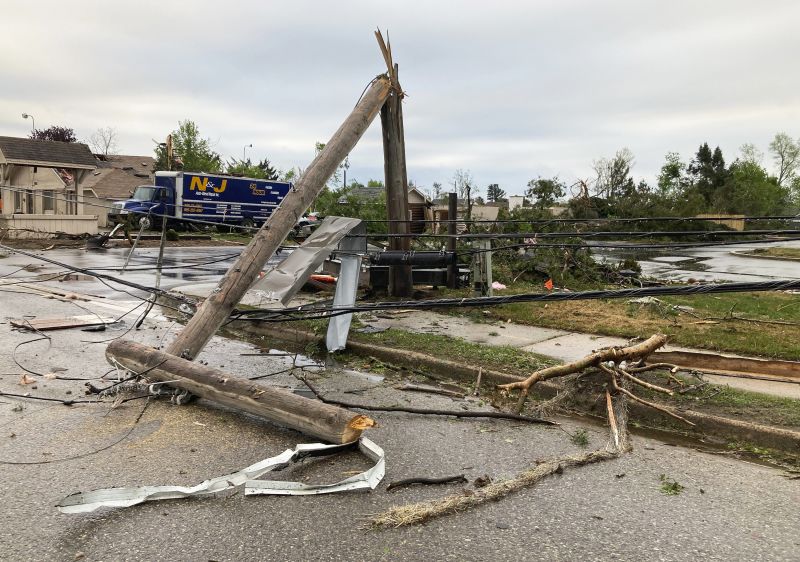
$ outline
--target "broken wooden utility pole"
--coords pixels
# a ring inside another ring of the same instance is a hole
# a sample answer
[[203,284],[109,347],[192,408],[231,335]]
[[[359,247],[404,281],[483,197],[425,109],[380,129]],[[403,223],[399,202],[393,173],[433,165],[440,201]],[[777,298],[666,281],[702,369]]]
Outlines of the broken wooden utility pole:
[[313,161],[282,202],[254,237],[214,290],[202,304],[183,330],[167,349],[168,353],[191,359],[195,358],[209,340],[226,320],[258,276],[267,260],[276,252],[303,213],[314,201],[338,166],[354,147],[387,99],[390,89],[389,78],[382,75],[375,79],[354,110]]
[[[449,236],[447,240],[447,248],[449,252],[455,253],[457,248],[456,242],[457,228],[457,222],[456,222],[458,210],[457,193],[449,193],[448,202],[448,225],[447,232]],[[454,289],[458,288],[458,262],[454,261],[448,268],[447,283],[449,288]]]
[[[161,357],[165,362],[160,366],[152,354],[161,352],[129,342],[118,341],[109,347],[109,359],[134,372],[150,369],[148,379],[169,382],[170,386],[180,388],[198,396],[244,409],[242,405],[255,403],[255,394],[265,396],[272,391],[260,386],[255,390],[252,382],[179,359],[194,359],[229,316],[255,280],[270,256],[274,254],[302,214],[311,204],[324,187],[327,180],[356,144],[381,109],[389,95],[391,84],[389,76],[381,75],[375,78],[352,112],[309,166],[280,205],[256,234],[223,278]],[[356,414],[342,410],[324,413],[316,409],[316,401],[299,397],[290,400],[284,395],[279,399],[265,402],[257,411],[248,410],[310,434],[335,442],[355,435],[341,429],[340,422],[346,419],[348,428]],[[332,431],[329,427],[317,432],[316,423],[323,423],[339,429]],[[217,384],[208,384],[215,376]]]
[[[410,233],[408,197],[408,185],[404,137],[402,106],[403,93],[398,81],[398,65],[393,62],[390,43],[385,43],[380,32],[376,32],[376,37],[386,62],[392,88],[388,98],[381,109],[381,119],[383,138],[385,181],[387,198],[389,250],[410,252],[410,238],[403,236],[398,237],[392,236],[397,234],[406,235]],[[389,291],[392,296],[403,297],[410,296],[413,289],[412,269],[410,265],[391,265],[389,269]]]
[[135,342],[116,340],[107,347],[106,356],[111,364],[118,363],[135,372],[145,372],[148,380],[169,381],[170,386],[177,387],[239,411],[250,413],[332,443],[348,443],[357,439],[363,430],[375,424],[368,416],[353,413],[345,409],[300,396],[288,391],[231,375],[217,369],[187,360]]

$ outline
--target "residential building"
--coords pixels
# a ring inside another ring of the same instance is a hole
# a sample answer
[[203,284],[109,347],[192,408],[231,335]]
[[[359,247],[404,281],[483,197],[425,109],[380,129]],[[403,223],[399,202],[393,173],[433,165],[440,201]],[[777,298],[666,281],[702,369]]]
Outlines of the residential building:
[[98,215],[98,223],[100,227],[115,226],[108,223],[107,215],[110,207],[116,202],[128,199],[139,185],[152,185],[154,181],[153,171],[155,166],[155,159],[150,156],[120,155],[96,155],[97,168],[84,178],[83,183],[86,210]]
[[90,209],[85,208],[83,183],[85,176],[97,168],[95,157],[85,144],[0,136],[0,228],[8,237],[47,237],[62,233],[73,235],[98,233],[97,214]]

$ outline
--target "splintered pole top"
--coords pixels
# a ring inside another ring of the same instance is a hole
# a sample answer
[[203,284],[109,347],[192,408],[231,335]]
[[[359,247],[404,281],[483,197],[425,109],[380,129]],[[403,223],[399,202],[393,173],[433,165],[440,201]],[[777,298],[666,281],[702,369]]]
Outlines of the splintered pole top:
[[376,30],[375,33],[376,38],[387,67],[387,74],[395,91],[402,93],[402,89],[400,87],[398,77],[398,66],[393,61],[391,46],[387,30],[387,38],[385,42],[381,30]]

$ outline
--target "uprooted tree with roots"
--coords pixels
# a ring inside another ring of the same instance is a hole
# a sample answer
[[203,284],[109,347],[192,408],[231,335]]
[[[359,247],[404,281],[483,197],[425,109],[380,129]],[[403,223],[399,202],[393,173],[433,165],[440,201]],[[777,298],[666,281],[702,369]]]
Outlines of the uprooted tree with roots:
[[562,396],[574,393],[578,376],[592,369],[600,371],[607,379],[604,391],[609,431],[609,438],[605,447],[591,452],[538,462],[534,467],[510,479],[493,483],[470,494],[459,493],[427,502],[397,506],[371,519],[370,523],[373,528],[396,527],[421,523],[440,516],[465,510],[483,503],[500,499],[514,492],[534,485],[548,476],[561,473],[564,469],[573,468],[616,458],[633,449],[627,425],[629,399],[657,410],[690,425],[694,424],[668,408],[640,398],[631,389],[636,386],[671,396],[673,391],[641,379],[638,374],[648,371],[667,368],[675,369],[674,365],[662,363],[645,364],[647,357],[667,342],[665,335],[655,335],[642,342],[626,347],[613,347],[599,350],[575,362],[538,370],[524,380],[497,386],[505,393],[519,391],[517,409],[521,411],[532,387],[538,382],[565,377],[568,386]]

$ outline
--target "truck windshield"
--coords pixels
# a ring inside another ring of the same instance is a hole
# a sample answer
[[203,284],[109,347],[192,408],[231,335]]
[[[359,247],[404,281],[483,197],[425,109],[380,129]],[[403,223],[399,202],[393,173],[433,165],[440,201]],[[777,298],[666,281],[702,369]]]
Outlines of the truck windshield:
[[141,201],[156,201],[160,193],[161,189],[157,187],[151,186],[140,186],[136,188],[132,198]]

